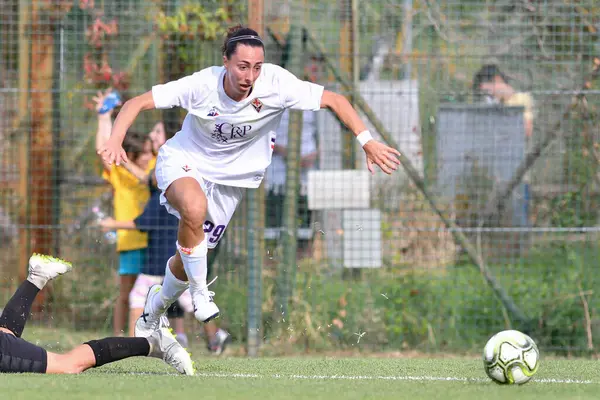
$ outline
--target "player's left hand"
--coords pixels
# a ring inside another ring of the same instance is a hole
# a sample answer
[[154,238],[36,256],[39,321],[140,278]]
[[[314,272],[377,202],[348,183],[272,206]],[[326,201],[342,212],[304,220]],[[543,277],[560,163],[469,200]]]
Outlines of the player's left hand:
[[362,147],[366,154],[368,170],[374,175],[374,163],[384,172],[389,175],[390,174],[397,169],[400,162],[397,156],[402,155],[399,151],[384,144],[374,139],[371,139]]

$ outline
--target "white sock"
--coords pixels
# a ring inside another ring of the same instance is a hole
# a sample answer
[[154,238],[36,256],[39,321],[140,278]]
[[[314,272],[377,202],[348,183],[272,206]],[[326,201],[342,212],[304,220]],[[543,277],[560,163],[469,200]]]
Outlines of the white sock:
[[193,294],[197,288],[203,288],[206,286],[207,272],[207,257],[208,251],[206,239],[192,249],[181,247],[178,241],[177,243],[177,247],[182,259],[185,271],[189,280],[190,290]]
[[181,281],[173,275],[169,266],[170,259],[167,263],[165,271],[165,277],[159,295],[153,297],[152,309],[158,313],[164,313],[168,307],[181,296],[182,293],[189,287],[189,283],[186,281]]

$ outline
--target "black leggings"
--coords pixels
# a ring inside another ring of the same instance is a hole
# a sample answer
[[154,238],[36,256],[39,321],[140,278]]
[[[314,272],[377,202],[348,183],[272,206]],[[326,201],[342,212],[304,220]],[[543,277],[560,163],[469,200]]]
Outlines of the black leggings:
[[47,354],[46,350],[27,341],[5,332],[0,332],[0,373],[46,373],[47,367]]

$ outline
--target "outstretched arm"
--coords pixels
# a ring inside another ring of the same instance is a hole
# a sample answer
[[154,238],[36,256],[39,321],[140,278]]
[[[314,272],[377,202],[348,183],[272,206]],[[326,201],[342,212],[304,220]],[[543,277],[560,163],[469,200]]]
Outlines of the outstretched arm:
[[114,162],[116,165],[120,165],[121,161],[128,162],[127,155],[121,146],[127,131],[133,123],[141,111],[155,108],[152,92],[148,92],[128,100],[123,106],[116,119],[112,128],[112,134],[108,140],[98,151],[98,153],[106,164],[110,165]]
[[354,134],[356,136],[367,129],[356,111],[345,97],[337,93],[326,90],[324,90],[321,100],[321,108],[330,108],[338,117]]
[[131,126],[141,111],[154,109],[155,107],[152,91],[148,91],[125,102],[114,123],[111,138],[117,139],[122,143],[123,140],[127,131]]
[[367,166],[370,172],[374,173],[373,164],[377,164],[386,174],[390,174],[395,170],[400,163],[396,155],[400,155],[399,151],[375,140],[371,136],[365,125],[356,111],[345,97],[339,94],[326,90],[324,90],[321,100],[321,108],[330,108],[337,116],[354,134],[361,144],[366,154],[367,160]]

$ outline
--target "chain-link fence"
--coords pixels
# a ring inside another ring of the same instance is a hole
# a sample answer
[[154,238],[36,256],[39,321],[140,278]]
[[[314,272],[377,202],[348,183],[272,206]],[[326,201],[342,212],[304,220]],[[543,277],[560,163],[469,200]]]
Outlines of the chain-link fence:
[[[591,0],[574,3],[501,1],[441,2],[409,0],[360,2],[356,0],[263,2],[107,1],[20,2],[4,0],[1,23],[0,170],[0,261],[4,299],[25,275],[24,265],[31,250],[58,254],[73,261],[77,269],[42,293],[36,314],[44,321],[78,329],[110,328],[119,298],[118,252],[95,223],[99,211],[113,213],[112,187],[102,179],[102,166],[94,151],[100,119],[92,101],[97,91],[112,87],[125,100],[158,84],[221,62],[220,46],[225,28],[258,15],[252,23],[266,39],[266,60],[347,96],[374,134],[401,150],[403,166],[392,176],[368,173],[363,153],[348,130],[328,111],[285,114],[279,131],[272,163],[261,190],[249,191],[224,235],[214,266],[216,300],[223,312],[220,322],[240,344],[248,338],[280,350],[344,348],[455,350],[478,349],[492,332],[508,327],[529,331],[542,347],[564,352],[593,350],[598,324],[596,290],[598,175],[598,50],[599,9]],[[143,113],[131,130],[150,132],[161,120],[167,133],[176,133],[184,115],[178,110]],[[199,330],[190,320],[187,329]]]

